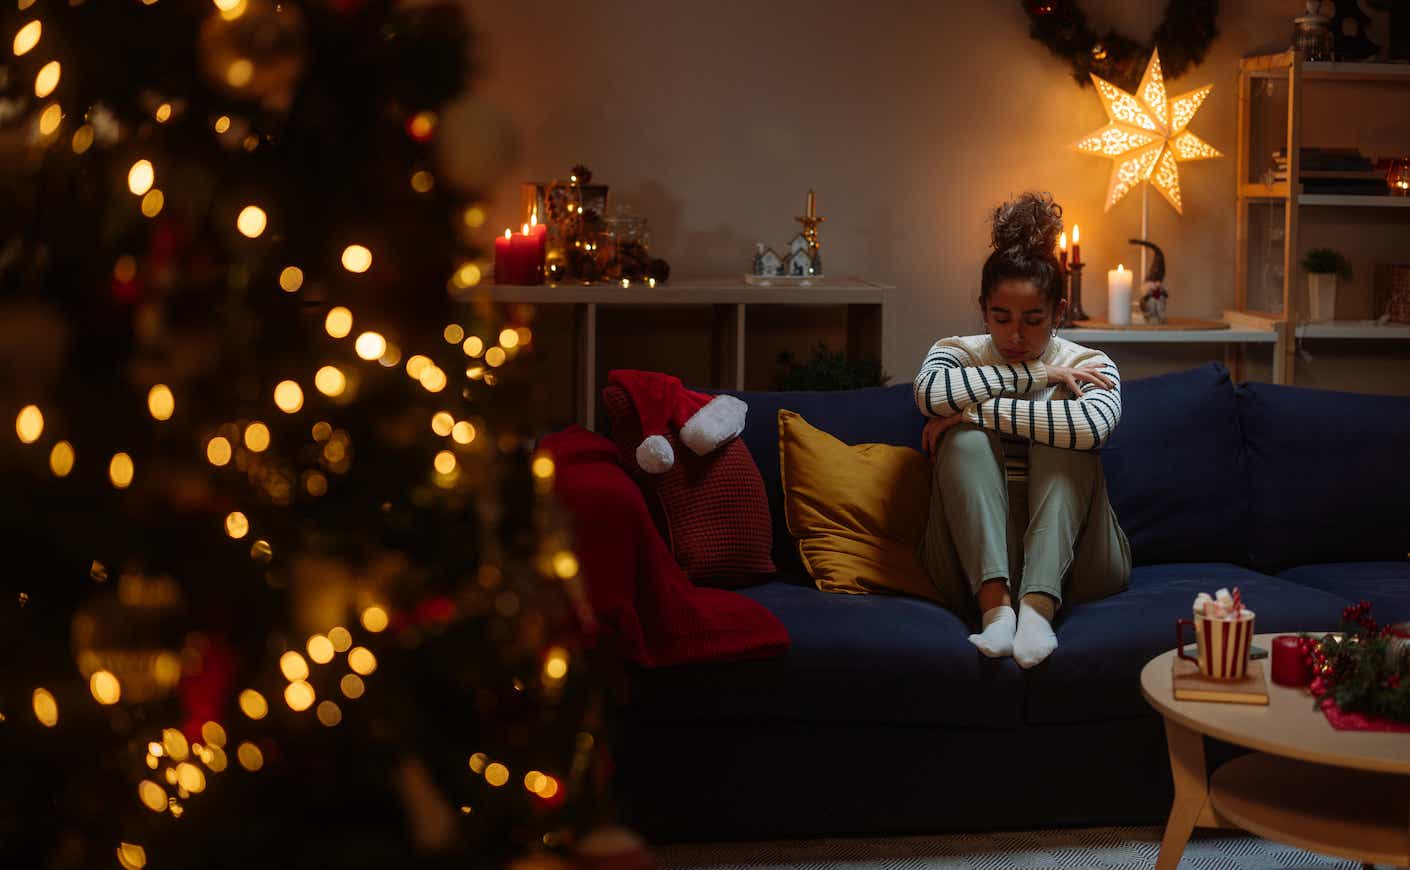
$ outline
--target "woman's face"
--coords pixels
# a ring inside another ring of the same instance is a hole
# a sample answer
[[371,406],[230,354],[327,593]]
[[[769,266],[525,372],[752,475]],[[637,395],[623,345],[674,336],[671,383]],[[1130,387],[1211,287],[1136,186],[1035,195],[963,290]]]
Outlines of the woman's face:
[[1056,319],[1060,318],[1066,302],[1060,299],[1056,306],[1049,305],[1043,298],[1037,286],[1029,279],[1007,279],[998,283],[991,293],[986,305],[981,299],[986,327],[1000,353],[1010,362],[1035,361],[1045,350],[1051,338]]

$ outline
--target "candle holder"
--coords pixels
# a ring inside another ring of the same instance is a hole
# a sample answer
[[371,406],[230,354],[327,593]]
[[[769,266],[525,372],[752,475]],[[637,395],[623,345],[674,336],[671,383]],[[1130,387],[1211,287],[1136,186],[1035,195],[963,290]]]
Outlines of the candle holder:
[[1082,306],[1082,289],[1081,274],[1085,264],[1078,262],[1069,264],[1066,271],[1067,295],[1068,303],[1061,326],[1066,327],[1071,326],[1078,321],[1087,320],[1088,316]]

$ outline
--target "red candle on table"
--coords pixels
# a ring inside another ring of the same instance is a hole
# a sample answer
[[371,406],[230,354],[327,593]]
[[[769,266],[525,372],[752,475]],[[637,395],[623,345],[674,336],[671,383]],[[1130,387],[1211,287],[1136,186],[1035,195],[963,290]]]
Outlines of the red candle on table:
[[506,229],[503,236],[494,238],[494,281],[499,285],[515,283],[511,274],[510,257],[511,231]]
[[515,284],[536,284],[541,282],[540,240],[531,231],[528,223],[522,225],[522,232],[510,235],[510,270]]
[[531,214],[530,233],[537,241],[537,250],[535,262],[536,266],[536,273],[540,278],[533,283],[542,283],[544,276],[544,270],[546,247],[546,235],[547,229],[546,225],[537,223],[537,215],[536,211]]
[[1271,677],[1274,682],[1282,686],[1301,687],[1308,685],[1311,679],[1310,669],[1305,659],[1299,637],[1292,635],[1279,635],[1273,639],[1271,652]]
[[1075,266],[1080,264],[1080,228],[1074,224],[1071,251],[1071,264]]

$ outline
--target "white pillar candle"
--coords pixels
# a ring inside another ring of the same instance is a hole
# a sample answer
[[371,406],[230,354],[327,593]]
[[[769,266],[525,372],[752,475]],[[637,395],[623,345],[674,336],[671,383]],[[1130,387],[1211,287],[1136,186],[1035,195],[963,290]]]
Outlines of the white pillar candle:
[[1131,325],[1132,272],[1125,270],[1124,265],[1119,264],[1116,270],[1108,270],[1108,321],[1114,325]]

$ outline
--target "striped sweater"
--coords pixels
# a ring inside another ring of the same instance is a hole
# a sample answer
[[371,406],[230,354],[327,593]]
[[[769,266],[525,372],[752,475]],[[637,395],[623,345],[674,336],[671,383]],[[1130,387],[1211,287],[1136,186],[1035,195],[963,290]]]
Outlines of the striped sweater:
[[[1007,363],[988,334],[942,338],[931,347],[915,379],[914,392],[917,405],[926,416],[964,415],[969,421],[998,432],[1061,448],[1097,450],[1106,442],[1121,416],[1120,380],[1116,365],[1103,353],[1055,336],[1036,362]],[[1115,386],[1110,390],[1080,381],[1081,397],[1073,397],[1064,383],[1048,384],[1046,363],[1075,367],[1095,362]]]

